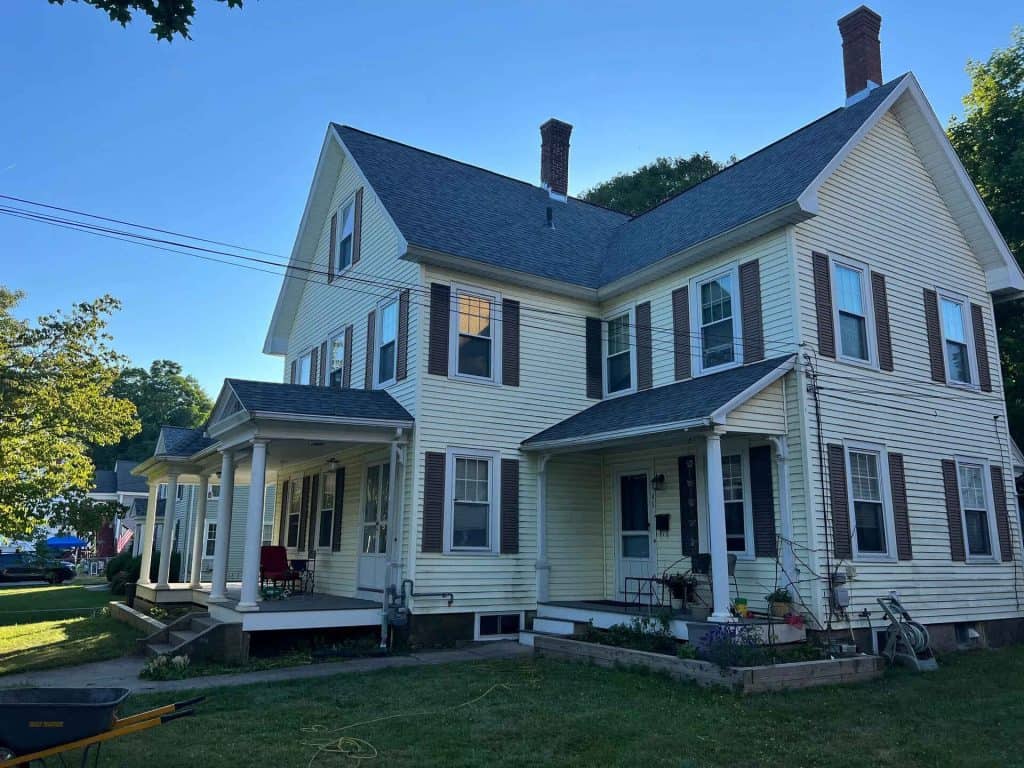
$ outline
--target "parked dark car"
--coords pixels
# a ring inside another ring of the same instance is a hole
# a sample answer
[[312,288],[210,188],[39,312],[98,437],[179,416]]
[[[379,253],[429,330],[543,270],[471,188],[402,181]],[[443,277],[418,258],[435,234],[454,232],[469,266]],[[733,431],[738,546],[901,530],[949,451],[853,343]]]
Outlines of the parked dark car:
[[49,560],[41,560],[33,554],[21,553],[0,554],[0,582],[45,581],[54,584],[60,584],[73,578],[75,574],[74,570],[57,561]]

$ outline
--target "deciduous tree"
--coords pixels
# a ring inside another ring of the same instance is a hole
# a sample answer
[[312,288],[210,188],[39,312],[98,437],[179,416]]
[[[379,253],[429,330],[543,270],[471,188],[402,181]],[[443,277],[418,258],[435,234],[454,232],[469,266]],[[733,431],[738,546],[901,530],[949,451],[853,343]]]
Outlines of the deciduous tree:
[[735,161],[733,157],[725,164],[714,161],[708,153],[695,153],[689,157],[668,158],[663,156],[631,172],[618,174],[611,179],[596,185],[580,196],[584,200],[631,215],[637,215],[680,193],[713,175]]
[[[106,13],[112,21],[120,23],[123,27],[133,20],[133,13],[142,13],[149,17],[153,24],[150,32],[160,40],[173,41],[174,36],[178,35],[184,39],[191,39],[189,32],[194,15],[196,11],[194,0],[72,0],[72,2],[83,2]],[[242,7],[243,0],[217,0],[226,3],[229,8]],[[63,6],[66,0],[49,0],[50,3]]]

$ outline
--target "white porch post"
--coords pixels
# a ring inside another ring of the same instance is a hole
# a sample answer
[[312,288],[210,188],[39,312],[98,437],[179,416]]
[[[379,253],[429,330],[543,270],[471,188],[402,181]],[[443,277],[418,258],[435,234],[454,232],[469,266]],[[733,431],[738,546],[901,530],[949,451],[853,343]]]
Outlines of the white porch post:
[[728,558],[722,470],[721,435],[715,430],[706,435],[707,492],[709,525],[709,546],[711,557],[713,610],[709,620],[723,622],[731,621],[729,587]]
[[787,587],[792,593],[796,592],[797,575],[795,568],[795,559],[793,545],[793,533],[788,460],[788,444],[787,439],[784,435],[771,438],[775,451],[775,457],[779,481],[779,499],[781,538],[781,556],[783,575],[783,586]]
[[252,441],[252,457],[243,564],[241,598],[236,607],[239,611],[256,610],[259,597],[259,577],[260,555],[264,506],[267,440],[257,439]]
[[169,585],[170,560],[172,556],[174,543],[173,538],[175,524],[178,476],[176,472],[168,475],[167,494],[165,501],[164,518],[160,556],[157,589],[167,589]]
[[195,525],[191,564],[190,585],[194,589],[200,587],[201,563],[205,540],[207,508],[207,500],[209,484],[209,475],[205,473],[199,475],[199,482],[197,494],[197,507],[194,517]]
[[537,488],[537,512],[536,579],[536,598],[538,603],[549,601],[550,564],[547,559],[546,523],[547,501],[547,466],[551,454],[544,454],[538,457]]
[[218,508],[214,558],[210,597],[210,601],[223,601],[226,596],[226,586],[227,564],[229,551],[235,465],[233,451],[227,450],[222,452],[222,459]]
[[154,536],[156,524],[156,511],[159,488],[159,482],[149,481],[149,488],[145,521],[140,531],[141,539],[141,554],[142,558],[139,582],[144,585],[151,585],[150,573],[154,546]]

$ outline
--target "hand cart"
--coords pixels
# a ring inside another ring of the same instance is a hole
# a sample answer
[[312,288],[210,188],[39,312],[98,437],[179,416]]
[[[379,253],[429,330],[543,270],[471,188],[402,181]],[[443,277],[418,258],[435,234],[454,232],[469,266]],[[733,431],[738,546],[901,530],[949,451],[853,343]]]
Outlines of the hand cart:
[[35,762],[45,767],[47,758],[57,757],[62,765],[66,765],[62,754],[77,749],[83,749],[80,766],[85,768],[91,754],[94,765],[98,765],[100,747],[105,741],[146,730],[195,713],[192,705],[200,703],[205,697],[199,697],[167,705],[124,718],[116,717],[116,709],[132,692],[127,688],[27,688],[0,690],[0,768],[26,768]]

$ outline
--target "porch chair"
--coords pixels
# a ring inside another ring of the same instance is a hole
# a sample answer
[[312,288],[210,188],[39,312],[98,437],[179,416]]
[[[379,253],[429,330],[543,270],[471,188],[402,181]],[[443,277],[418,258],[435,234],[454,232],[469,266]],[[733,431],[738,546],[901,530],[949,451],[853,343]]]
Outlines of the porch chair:
[[300,574],[289,566],[287,555],[287,550],[285,546],[269,545],[263,545],[260,551],[260,587],[264,588],[268,581],[275,586],[281,584],[293,588],[300,578]]

